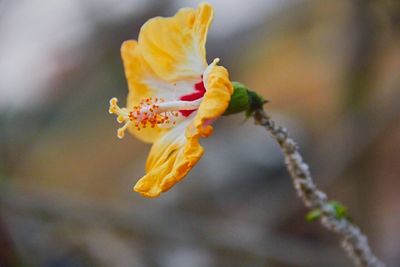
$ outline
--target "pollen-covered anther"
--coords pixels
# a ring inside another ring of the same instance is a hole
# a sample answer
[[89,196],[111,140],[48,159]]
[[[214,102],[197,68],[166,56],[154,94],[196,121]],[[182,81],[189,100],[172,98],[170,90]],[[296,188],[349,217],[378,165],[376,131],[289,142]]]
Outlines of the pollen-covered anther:
[[138,106],[133,107],[134,112],[131,112],[130,120],[135,121],[135,127],[138,131],[139,129],[149,127],[153,128],[157,125],[163,124],[168,120],[168,116],[170,112],[167,110],[160,110],[160,104],[165,102],[162,98],[153,97],[152,98],[148,98],[141,100]]
[[120,108],[117,103],[118,103],[118,99],[114,97],[110,101],[109,113],[117,115],[117,122],[120,123],[124,123],[125,121],[125,124],[117,130],[117,135],[120,139],[124,137],[124,133],[127,128],[131,122],[129,118],[129,114],[130,112],[125,108]]

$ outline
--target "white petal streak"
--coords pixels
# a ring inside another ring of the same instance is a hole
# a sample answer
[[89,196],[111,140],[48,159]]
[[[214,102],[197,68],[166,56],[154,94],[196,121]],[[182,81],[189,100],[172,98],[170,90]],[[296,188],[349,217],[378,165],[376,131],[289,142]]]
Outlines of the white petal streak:
[[163,142],[167,142],[168,144],[173,143],[177,143],[182,144],[186,142],[185,134],[186,128],[191,122],[194,116],[191,116],[186,119],[181,121],[181,123],[180,123],[174,127],[163,136],[160,141]]
[[154,77],[147,79],[143,82],[153,90],[155,95],[166,100],[174,100],[178,99],[182,96],[194,92],[194,85],[201,80],[200,75],[198,79],[191,79],[179,81],[172,83],[167,82],[159,79],[155,79]]
[[[185,135],[186,129],[192,121],[194,117],[194,113],[192,115],[185,119],[179,124],[174,127],[169,131],[165,133],[162,137],[155,142],[151,150],[156,149],[157,151],[161,151],[166,152],[166,147],[171,145],[172,144],[177,144],[179,145],[179,149],[178,153],[183,153],[183,149],[182,149],[187,140],[186,139]],[[154,158],[150,157],[148,160],[149,160],[146,165],[150,166],[156,163],[153,161],[158,161],[159,157],[158,158]]]
[[195,73],[199,76],[202,74],[207,66],[207,64],[205,60],[202,55],[201,50],[199,46],[199,40],[198,36],[197,38],[194,38],[192,46],[188,47],[186,51],[186,59],[187,61],[177,67],[177,71],[184,73],[186,71],[185,70],[190,72],[191,73]]
[[208,65],[203,74],[203,78],[206,91],[207,89],[208,79],[209,75],[211,72],[211,71],[217,64],[220,60],[219,58],[215,58],[211,64],[209,65]]

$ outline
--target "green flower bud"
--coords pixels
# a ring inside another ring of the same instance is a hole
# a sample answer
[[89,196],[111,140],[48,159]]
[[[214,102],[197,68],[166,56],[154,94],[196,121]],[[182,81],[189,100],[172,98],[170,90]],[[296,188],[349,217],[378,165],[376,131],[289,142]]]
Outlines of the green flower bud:
[[[351,221],[351,219],[348,214],[347,209],[344,205],[336,201],[330,201],[327,205],[328,210],[330,210],[329,214],[332,215],[338,219],[346,219],[350,221]],[[310,211],[309,211],[306,216],[307,221],[312,222],[320,218],[323,214],[322,210],[320,209],[315,209]]]
[[309,211],[306,216],[306,220],[309,222],[311,222],[315,221],[321,217],[322,215],[322,213],[320,209],[315,209],[310,211]]

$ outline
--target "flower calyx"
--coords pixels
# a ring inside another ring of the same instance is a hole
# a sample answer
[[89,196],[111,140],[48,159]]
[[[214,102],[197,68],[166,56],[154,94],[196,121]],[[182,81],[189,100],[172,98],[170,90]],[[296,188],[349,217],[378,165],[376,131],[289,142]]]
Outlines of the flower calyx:
[[262,109],[264,104],[268,102],[261,96],[255,92],[251,90],[245,85],[239,82],[234,81],[232,84],[234,90],[228,107],[223,115],[229,115],[238,113],[245,112],[246,117],[250,117],[257,110]]

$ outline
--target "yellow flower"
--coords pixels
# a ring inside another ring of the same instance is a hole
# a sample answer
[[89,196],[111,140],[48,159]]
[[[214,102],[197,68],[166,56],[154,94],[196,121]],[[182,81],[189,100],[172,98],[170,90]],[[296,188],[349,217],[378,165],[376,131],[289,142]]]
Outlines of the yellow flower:
[[203,149],[199,143],[199,137],[208,137],[212,132],[211,123],[224,113],[229,103],[233,89],[226,68],[217,65],[220,59],[216,59],[208,66],[205,56],[205,45],[208,29],[213,17],[213,7],[206,3],[201,3],[197,9],[187,8],[180,9],[173,17],[166,18],[162,17],[152,18],[143,25],[140,31],[138,41],[132,40],[126,41],[122,44],[121,52],[129,88],[126,108],[119,108],[116,97],[111,99],[109,112],[117,115],[117,121],[124,124],[118,131],[118,137],[122,138],[126,129],[131,133],[144,142],[153,143],[146,165],[146,173],[135,185],[134,190],[147,197],[157,197],[162,192],[169,190],[175,183],[179,182],[198,161],[203,153]]

